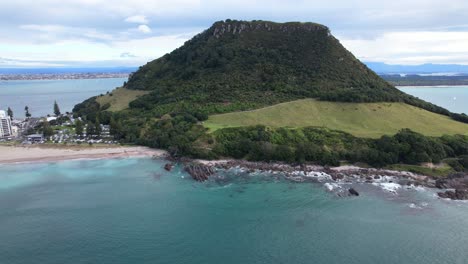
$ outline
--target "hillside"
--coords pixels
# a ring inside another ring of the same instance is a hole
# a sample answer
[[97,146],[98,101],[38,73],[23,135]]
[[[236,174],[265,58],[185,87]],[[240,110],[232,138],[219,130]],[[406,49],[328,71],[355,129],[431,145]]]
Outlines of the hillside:
[[[468,123],[468,116],[452,114],[447,110],[401,92],[370,70],[341,45],[325,26],[313,23],[277,23],[265,21],[237,21],[228,20],[218,22],[174,51],[139,68],[121,88],[109,95],[92,97],[74,107],[73,113],[89,122],[109,124],[111,134],[121,142],[166,149],[175,157],[219,158],[230,157],[269,161],[278,160],[293,162],[317,162],[336,166],[339,160],[366,162],[378,166],[396,163],[438,162],[444,158],[457,158],[468,153],[467,125],[449,119],[451,118]],[[212,128],[211,133],[202,123]],[[404,130],[400,128],[410,128],[416,131]]]
[[258,125],[264,125],[274,127],[305,127],[310,126],[325,127],[330,129],[343,131],[358,137],[378,138],[383,135],[394,135],[400,130],[406,128],[428,136],[441,136],[445,134],[468,134],[468,125],[452,120],[448,117],[402,103],[347,103],[327,102],[310,99],[304,99],[296,101],[278,104],[256,110],[213,115],[203,124],[212,131],[226,127],[234,127]]
[[200,111],[206,114],[227,112],[252,109],[297,99],[310,98],[332,101],[355,102],[390,102],[399,101],[422,107],[431,111],[448,114],[448,111],[403,93],[383,80],[346,50],[325,26],[313,23],[277,23],[265,21],[226,21],[217,22],[211,27],[187,42],[181,47],[168,54],[141,67],[130,78],[125,87],[129,89],[151,91],[151,94],[142,97],[131,103],[131,107],[144,110],[150,110],[155,114],[181,110]]

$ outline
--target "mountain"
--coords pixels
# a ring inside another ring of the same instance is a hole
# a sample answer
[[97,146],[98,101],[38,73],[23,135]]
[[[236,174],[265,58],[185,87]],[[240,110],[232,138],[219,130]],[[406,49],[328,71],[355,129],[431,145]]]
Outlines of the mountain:
[[263,21],[226,21],[217,22],[211,27],[172,52],[139,68],[137,72],[131,76],[125,87],[134,90],[150,90],[152,94],[139,98],[130,105],[135,108],[152,109],[162,109],[157,114],[163,114],[168,111],[180,110],[190,108],[207,114],[251,109],[286,101],[305,98],[316,98],[324,100],[352,102],[404,102],[436,112],[448,114],[445,110],[412,97],[403,93],[383,80],[346,50],[325,26],[313,23],[278,23]]
[[[122,87],[109,94],[91,98],[75,106],[73,112],[91,122],[98,120],[111,126],[111,131],[115,138],[124,142],[168,149],[172,155],[210,158],[225,157],[245,158],[255,160],[318,161],[323,164],[336,164],[338,160],[360,161],[378,165],[405,162],[439,161],[443,158],[468,153],[468,138],[454,134],[468,134],[468,125],[451,119],[468,120],[468,116],[452,114],[447,110],[401,92],[381,78],[347,51],[325,26],[313,23],[253,21],[226,20],[218,22],[174,51],[139,68]],[[454,142],[462,144],[455,150],[447,145]],[[445,134],[452,136],[433,139]],[[422,134],[409,131],[404,128],[409,128]],[[231,113],[227,116],[218,114]]]

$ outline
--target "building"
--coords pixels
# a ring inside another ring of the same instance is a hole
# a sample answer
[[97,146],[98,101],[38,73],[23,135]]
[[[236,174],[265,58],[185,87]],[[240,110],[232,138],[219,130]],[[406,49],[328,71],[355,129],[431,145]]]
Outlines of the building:
[[42,134],[31,134],[26,136],[27,140],[28,141],[34,143],[40,143],[44,141],[44,138]]
[[5,139],[11,138],[13,135],[11,123],[11,120],[9,116],[7,116],[6,112],[2,110],[0,110],[0,138]]

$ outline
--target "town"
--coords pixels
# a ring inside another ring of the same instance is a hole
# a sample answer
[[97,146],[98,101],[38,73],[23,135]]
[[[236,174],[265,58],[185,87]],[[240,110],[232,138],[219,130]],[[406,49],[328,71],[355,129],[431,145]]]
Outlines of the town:
[[28,145],[35,144],[62,144],[66,145],[71,144],[114,144],[118,143],[111,134],[111,130],[110,125],[104,125],[100,123],[98,119],[94,122],[84,122],[80,117],[76,118],[70,112],[61,113],[58,103],[54,101],[53,110],[54,114],[43,117],[32,117],[27,106],[25,107],[24,118],[17,118],[10,107],[6,110],[0,110],[0,142]]

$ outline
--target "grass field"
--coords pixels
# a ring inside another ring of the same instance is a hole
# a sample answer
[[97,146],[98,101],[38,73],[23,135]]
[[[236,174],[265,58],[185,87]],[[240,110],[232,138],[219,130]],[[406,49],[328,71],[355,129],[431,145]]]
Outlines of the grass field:
[[226,127],[234,127],[260,124],[275,127],[295,127],[318,126],[347,132],[359,137],[377,138],[385,134],[390,135],[395,133],[404,128],[408,128],[428,136],[440,136],[444,134],[459,134],[468,135],[468,124],[463,123],[452,120],[448,117],[430,112],[425,110],[402,103],[343,103],[320,101],[309,99],[295,101],[279,104],[256,110],[223,114],[210,116],[204,125],[212,131]]
[[102,106],[108,103],[111,105],[108,111],[119,111],[125,109],[129,107],[129,103],[135,99],[140,96],[148,93],[148,91],[135,90],[131,90],[121,87],[114,90],[109,94],[97,97],[96,101]]

